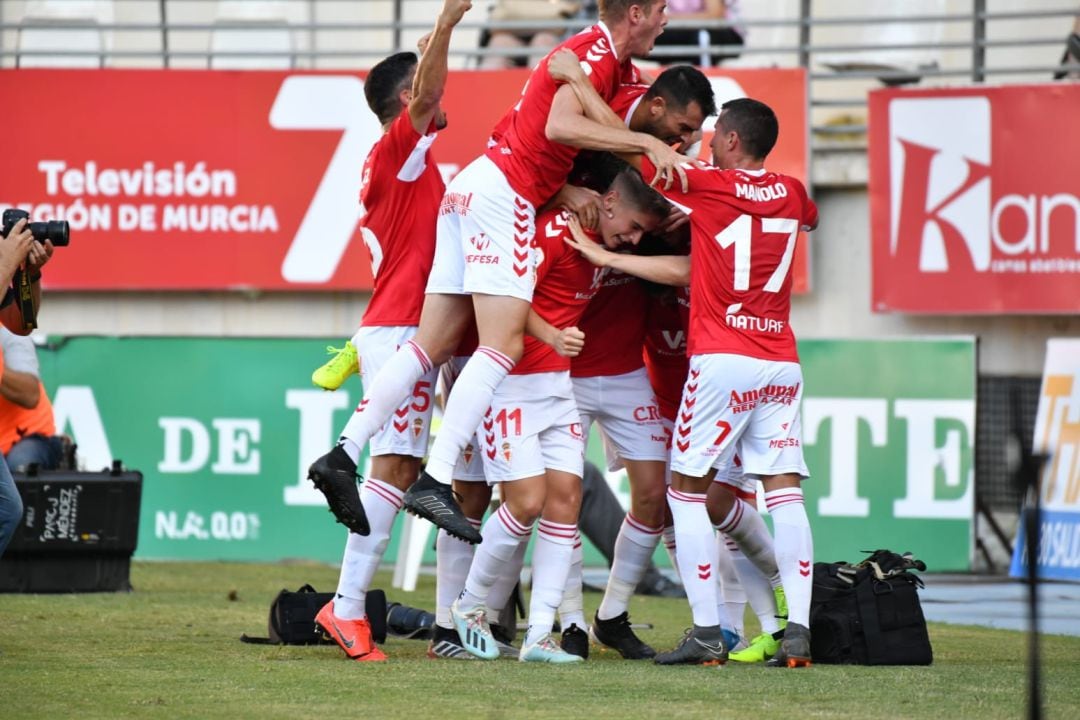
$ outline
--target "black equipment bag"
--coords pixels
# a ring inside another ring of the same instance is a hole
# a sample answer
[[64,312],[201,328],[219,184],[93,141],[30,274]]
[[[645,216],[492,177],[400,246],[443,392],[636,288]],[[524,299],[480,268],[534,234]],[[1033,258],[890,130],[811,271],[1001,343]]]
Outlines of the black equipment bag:
[[[295,592],[282,589],[271,604],[268,623],[268,638],[259,638],[242,635],[241,640],[248,643],[298,645],[335,644],[334,640],[326,636],[316,624],[315,618],[321,608],[335,598],[335,593],[319,593],[309,584],[305,584]],[[387,603],[383,590],[369,590],[366,595],[366,610],[374,641],[379,644],[384,643],[386,638]]]
[[885,550],[877,550],[859,564],[815,562],[813,592],[810,612],[811,652],[814,662],[824,664],[895,665],[928,665],[932,663],[932,650],[918,594],[924,582],[910,570],[925,570],[925,564],[906,553],[901,555]]
[[118,459],[111,468],[96,473],[64,470],[40,471],[37,465],[30,465],[26,472],[12,473],[24,506],[24,512],[0,561],[0,592],[37,593],[126,592],[131,590],[130,577],[131,558],[137,546],[143,477],[139,471],[126,469]]

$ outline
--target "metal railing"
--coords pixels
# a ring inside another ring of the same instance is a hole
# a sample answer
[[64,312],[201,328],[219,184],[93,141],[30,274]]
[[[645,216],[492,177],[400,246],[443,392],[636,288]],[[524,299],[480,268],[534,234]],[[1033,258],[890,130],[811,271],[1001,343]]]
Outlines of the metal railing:
[[[745,19],[737,25],[749,29],[749,44],[657,46],[649,58],[662,62],[665,57],[690,54],[713,55],[737,55],[752,61],[755,56],[767,56],[783,65],[809,68],[811,109],[864,108],[868,83],[900,84],[941,79],[964,79],[977,84],[992,79],[1043,76],[1048,80],[1057,71],[1080,73],[1080,64],[1032,62],[999,66],[990,62],[988,53],[1001,49],[1064,47],[1070,21],[1079,14],[1076,7],[1013,12],[988,12],[986,0],[972,0],[971,12],[887,17],[868,15],[827,17],[814,13],[812,0],[800,0],[799,16],[785,19]],[[430,21],[404,20],[402,0],[392,1],[392,20],[377,22],[275,22],[230,20],[226,23],[169,22],[166,2],[161,0],[159,21],[98,23],[93,27],[100,33],[154,33],[160,38],[159,47],[148,49],[106,48],[104,41],[97,53],[81,49],[34,49],[0,46],[0,63],[20,65],[27,59],[97,57],[100,66],[143,60],[155,67],[193,66],[197,62],[211,68],[215,60],[250,59],[283,62],[286,66],[299,69],[307,67],[366,67],[402,46],[404,35],[418,36],[430,28]],[[960,38],[928,42],[906,42],[887,44],[846,42],[836,43],[815,42],[814,31],[841,26],[876,28],[892,24],[927,26],[965,24],[971,29]],[[920,67],[861,62],[833,64],[827,70],[819,61],[823,56],[922,52],[967,56],[967,63],[943,62]],[[214,32],[226,29],[230,32],[288,32],[291,47],[288,51],[231,50],[213,49],[211,39]],[[992,39],[987,32],[1001,23],[1039,19],[1061,19],[1061,33],[1053,36]],[[467,67],[475,67],[483,57],[521,57],[528,49],[484,47],[459,42],[451,46],[451,56]],[[77,27],[70,22],[32,18],[10,23],[0,14],[0,41],[28,30],[70,32]],[[386,44],[342,49],[320,39],[320,33],[364,33],[366,38],[373,31],[384,33]],[[822,123],[812,121],[812,132],[820,138],[865,134],[865,121]],[[536,28],[537,22],[470,22],[461,23],[458,31],[519,31]],[[795,31],[799,40],[789,44],[755,43],[755,34],[771,29]],[[699,22],[670,21],[668,28],[720,29],[734,26],[726,21]],[[591,22],[582,18],[543,22],[546,27],[571,33]],[[836,97],[828,85],[862,81],[853,95]],[[189,47],[200,38],[205,39],[205,48]]]

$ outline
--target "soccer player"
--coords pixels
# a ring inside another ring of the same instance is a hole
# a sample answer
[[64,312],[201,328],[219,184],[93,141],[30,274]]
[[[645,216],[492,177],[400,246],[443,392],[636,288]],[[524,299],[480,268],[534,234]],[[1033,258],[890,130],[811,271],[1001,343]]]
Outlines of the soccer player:
[[[726,658],[717,620],[716,584],[710,573],[714,548],[713,532],[705,506],[705,494],[717,469],[727,470],[737,451],[746,473],[760,477],[776,530],[776,558],[788,600],[789,620],[781,646],[771,664],[794,667],[810,665],[809,605],[812,586],[813,547],[800,481],[809,475],[802,454],[800,412],[803,384],[793,332],[789,323],[791,283],[790,266],[800,228],[813,229],[818,223],[817,209],[798,179],[765,170],[764,160],[777,141],[778,125],[775,114],[766,104],[746,97],[723,104],[712,143],[713,167],[688,169],[689,191],[664,193],[690,216],[692,242],[690,325],[688,351],[692,359],[675,430],[669,503],[675,523],[678,561],[694,614],[694,626],[674,651],[656,656],[659,664],[723,662]],[[641,161],[645,178],[654,176],[647,160]],[[742,509],[732,502],[732,513]]]
[[[374,258],[375,289],[353,343],[361,353],[365,384],[417,330],[423,285],[434,255],[435,217],[444,187],[430,148],[446,119],[439,107],[447,72],[447,54],[452,31],[472,4],[467,0],[446,0],[419,63],[413,53],[397,53],[375,65],[364,84],[367,103],[383,124],[383,135],[369,153],[363,169],[361,199],[367,211],[362,224]],[[385,550],[404,493],[415,480],[427,447],[436,371],[429,367],[414,385],[409,399],[394,411],[393,419],[371,439],[372,475],[363,486],[360,502],[339,506],[336,515],[349,529],[336,598],[320,610],[317,621],[351,659],[382,662],[387,656],[373,643],[365,609],[366,592]],[[335,508],[338,480],[355,488],[355,470],[361,448],[344,443],[312,465],[311,478]]]
[[[402,498],[406,509],[435,523],[452,535],[476,543],[481,539],[453,498],[449,483],[456,461],[487,410],[496,387],[521,357],[537,262],[532,249],[536,209],[549,200],[564,183],[579,148],[646,153],[658,170],[659,182],[670,182],[684,159],[657,138],[620,127],[608,127],[586,117],[574,91],[558,86],[546,70],[546,58],[532,73],[497,142],[453,179],[439,208],[436,253],[417,333],[366,387],[366,395],[343,433],[345,445],[360,448],[380,429],[425,372],[449,358],[474,313],[480,345],[462,371],[456,387],[468,390],[451,392],[441,429],[431,450],[426,471]],[[588,81],[604,101],[610,100],[624,78],[632,77],[631,55],[646,55],[665,24],[666,0],[605,0],[600,3],[600,22],[563,43],[588,70]],[[338,487],[336,512],[355,513],[355,469],[332,452],[312,468],[312,474],[330,477]]]
[[[569,233],[567,213],[559,208],[540,214],[536,239],[539,262],[533,305],[536,315],[548,325],[550,337],[526,338],[523,357],[496,391],[480,429],[487,481],[500,483],[503,505],[483,526],[483,542],[476,551],[463,594],[450,610],[464,648],[477,656],[492,659],[499,654],[488,626],[486,598],[539,518],[539,534],[533,557],[533,578],[528,630],[519,657],[522,661],[561,663],[578,662],[583,658],[563,651],[550,637],[556,611],[562,599],[575,546],[580,540],[577,532],[584,439],[569,372],[570,360],[554,351],[555,333],[576,325],[586,305],[599,288],[605,274],[564,242]],[[610,248],[635,244],[667,215],[668,209],[661,197],[645,185],[636,170],[625,168],[602,198],[606,210],[599,219],[599,237],[590,237]]]

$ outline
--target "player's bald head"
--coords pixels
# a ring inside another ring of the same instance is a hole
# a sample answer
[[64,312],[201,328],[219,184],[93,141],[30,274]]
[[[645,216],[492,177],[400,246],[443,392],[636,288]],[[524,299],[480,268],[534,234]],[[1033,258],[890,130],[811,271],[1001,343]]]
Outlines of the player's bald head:
[[400,52],[387,57],[374,66],[369,73],[364,84],[365,97],[370,108],[377,116],[381,124],[387,124],[400,114],[402,108],[399,96],[402,91],[411,87],[413,77],[418,60],[416,54],[411,52]]
[[631,7],[636,6],[640,7],[645,15],[649,15],[654,10],[654,6],[660,5],[664,0],[599,0],[599,17],[608,24],[620,21],[626,17]]

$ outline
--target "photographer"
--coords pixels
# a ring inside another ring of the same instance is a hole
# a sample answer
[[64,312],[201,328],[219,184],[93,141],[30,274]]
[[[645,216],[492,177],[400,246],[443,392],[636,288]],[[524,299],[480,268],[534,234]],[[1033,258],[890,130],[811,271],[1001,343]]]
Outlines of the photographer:
[[0,451],[4,455],[8,468],[13,472],[24,471],[29,465],[36,465],[42,470],[53,470],[60,467],[65,453],[65,438],[55,435],[55,424],[52,405],[41,382],[35,344],[28,336],[19,336],[0,326],[0,350],[4,364],[0,380]]
[[[35,315],[40,303],[40,286],[41,268],[47,263],[53,252],[53,245],[50,241],[36,242],[26,219],[22,217],[5,233],[0,234],[0,287],[8,287],[0,303],[0,324],[18,335],[25,335],[30,331],[21,303],[17,302],[17,292],[11,285],[20,269],[30,283],[30,303]],[[6,462],[0,462],[0,555],[4,551],[22,517],[23,505]],[[3,359],[0,355],[0,373],[3,373]]]

